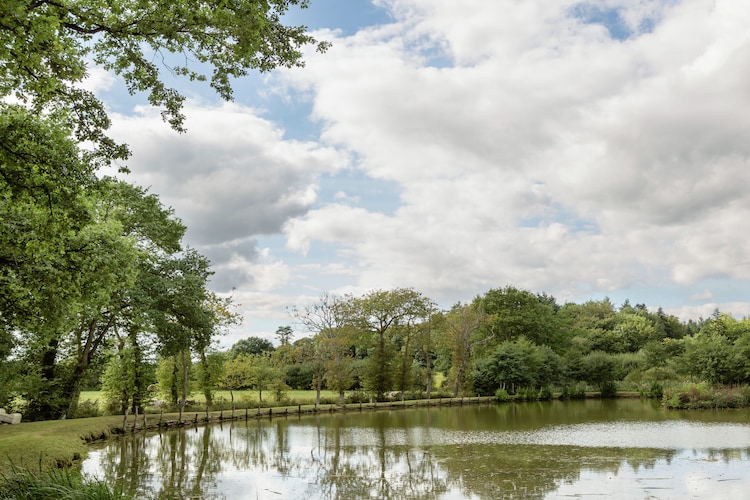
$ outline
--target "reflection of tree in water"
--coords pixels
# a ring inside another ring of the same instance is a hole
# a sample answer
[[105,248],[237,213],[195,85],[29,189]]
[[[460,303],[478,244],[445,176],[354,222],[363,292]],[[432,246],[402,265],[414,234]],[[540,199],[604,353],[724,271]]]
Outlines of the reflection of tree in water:
[[711,460],[720,461],[724,463],[728,463],[732,461],[746,461],[750,460],[750,448],[748,449],[714,449],[708,450],[708,459]]
[[242,470],[257,469],[263,471],[274,469],[283,477],[288,476],[293,467],[293,461],[290,455],[289,446],[289,428],[284,420],[276,419],[271,422],[259,420],[252,420],[230,426],[228,451],[229,461],[235,469]]
[[322,427],[317,425],[318,446],[311,454],[310,464],[299,463],[300,470],[308,469],[313,471],[308,492],[312,498],[434,498],[448,490],[444,476],[435,465],[429,452],[418,447],[416,443],[396,446],[389,442],[386,427],[380,426],[369,430],[376,433],[376,445],[356,444],[356,435],[339,425],[331,425],[335,420]]
[[153,493],[151,481],[152,474],[148,473],[151,469],[151,456],[144,450],[147,442],[143,434],[132,438],[112,440],[107,447],[103,448],[101,452],[101,460],[100,464],[102,477],[108,484],[113,484],[117,481],[122,481],[126,486],[127,491],[140,491],[145,492],[149,491]]
[[629,464],[635,471],[642,467],[651,468],[660,460],[671,460],[678,452],[671,450],[604,448],[595,448],[566,446],[479,444],[471,444],[464,446],[434,446],[432,451],[439,464],[446,471],[450,485],[460,486],[463,495],[476,495],[482,498],[512,497],[523,498],[542,498],[546,495],[557,490],[560,484],[579,479],[581,471],[586,470],[616,474],[624,464]]
[[122,485],[126,493],[140,497],[152,498],[165,497],[169,498],[187,496],[198,498],[208,498],[208,491],[216,485],[216,476],[221,470],[229,448],[215,435],[215,427],[208,426],[203,428],[174,430],[154,435],[138,435],[130,437],[124,437],[112,442],[103,450],[101,463],[104,480],[110,484],[118,483]]
[[188,429],[160,434],[155,456],[154,463],[159,471],[162,482],[159,495],[170,497],[174,495],[180,496],[189,494],[194,497],[206,497],[210,487],[216,485],[216,474],[221,471],[224,457],[227,449],[219,436],[213,436],[218,429],[211,426],[202,428]]

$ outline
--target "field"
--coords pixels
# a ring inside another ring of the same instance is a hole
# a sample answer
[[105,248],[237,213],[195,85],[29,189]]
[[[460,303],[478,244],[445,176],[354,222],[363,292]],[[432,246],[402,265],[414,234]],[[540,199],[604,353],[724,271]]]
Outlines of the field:
[[[311,390],[290,390],[285,393],[285,397],[283,404],[288,405],[303,404],[314,404],[316,392]],[[234,402],[236,407],[253,406],[257,406],[259,399],[259,395],[257,391],[251,390],[244,390],[240,391],[234,391]],[[81,393],[81,401],[98,401],[100,410],[104,410],[105,402],[103,391],[85,391]],[[229,391],[219,390],[214,392],[214,404],[229,404],[231,398]],[[321,401],[326,402],[336,402],[338,399],[338,393],[333,391],[323,390],[321,393]],[[263,404],[276,405],[272,391],[263,391]],[[197,405],[201,405],[205,403],[205,399],[202,393],[195,392],[190,396],[190,400],[194,401]]]

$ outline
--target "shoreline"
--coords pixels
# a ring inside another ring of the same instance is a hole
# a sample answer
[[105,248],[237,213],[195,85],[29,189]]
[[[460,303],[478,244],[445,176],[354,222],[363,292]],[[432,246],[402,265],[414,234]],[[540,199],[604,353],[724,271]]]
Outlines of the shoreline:
[[337,413],[399,409],[434,406],[457,406],[496,402],[494,395],[458,398],[440,398],[366,403],[330,404],[300,404],[285,406],[249,408],[236,408],[232,410],[184,411],[181,421],[179,412],[161,413],[149,413],[128,416],[118,415],[73,419],[26,422],[0,427],[0,470],[6,470],[10,467],[35,469],[75,467],[86,457],[89,444],[100,442],[115,436],[166,429],[207,425],[224,422],[265,418],[271,419],[293,415],[306,415],[326,413]]

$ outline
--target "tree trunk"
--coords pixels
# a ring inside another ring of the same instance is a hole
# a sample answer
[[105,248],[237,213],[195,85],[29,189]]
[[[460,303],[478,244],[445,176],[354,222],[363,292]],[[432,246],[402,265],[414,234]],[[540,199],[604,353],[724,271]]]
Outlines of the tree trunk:
[[319,373],[315,378],[315,384],[316,394],[315,405],[316,409],[319,406],[320,402],[320,396],[322,385],[322,377]]
[[46,390],[39,394],[32,396],[37,398],[37,411],[39,419],[46,420],[60,418],[62,409],[55,402],[57,394],[55,394],[56,381],[56,375],[55,362],[57,357],[59,342],[57,338],[50,339],[42,354],[41,361],[41,375],[45,383]]
[[142,396],[145,388],[142,386],[144,385],[142,369],[142,351],[138,342],[137,335],[137,331],[132,331],[129,335],[133,351],[134,373],[132,400],[132,412],[140,411],[143,412],[143,405]]
[[207,357],[204,351],[201,351],[201,361],[203,377],[202,383],[202,387],[207,406],[211,407],[213,405],[212,396],[212,385],[211,374],[209,370],[209,366]]
[[183,369],[182,378],[181,394],[180,403],[180,412],[184,411],[188,395],[188,368],[187,349],[183,349],[181,353],[182,371]]

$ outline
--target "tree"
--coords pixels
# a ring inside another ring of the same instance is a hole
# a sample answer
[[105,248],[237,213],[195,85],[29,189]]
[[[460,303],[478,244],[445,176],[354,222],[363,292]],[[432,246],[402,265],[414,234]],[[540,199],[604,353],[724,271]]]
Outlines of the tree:
[[157,363],[156,372],[156,377],[161,397],[167,400],[173,406],[177,406],[181,413],[184,411],[185,403],[194,390],[194,385],[190,383],[193,379],[194,369],[189,356],[183,357],[181,352],[174,355],[160,358]]
[[610,354],[600,351],[596,351],[583,356],[582,360],[583,378],[589,383],[598,387],[603,396],[612,396],[617,391],[613,383],[617,380],[618,368],[616,358]]
[[434,361],[436,357],[437,343],[436,337],[445,318],[434,308],[429,314],[428,319],[418,325],[417,336],[418,354],[417,352],[418,361],[422,368],[422,372],[427,399],[430,399],[432,390]]
[[211,407],[213,403],[214,390],[219,387],[221,383],[221,378],[224,370],[225,354],[220,352],[208,352],[204,351],[199,352],[200,360],[196,367],[198,384],[203,393],[207,407]]
[[[88,59],[122,77],[131,93],[147,92],[150,105],[161,107],[163,116],[175,129],[182,130],[183,117],[180,111],[184,98],[179,92],[166,86],[161,76],[163,71],[193,80],[208,80],[202,72],[204,68],[211,70],[210,85],[224,100],[232,97],[231,79],[246,75],[249,69],[267,71],[279,66],[302,66],[301,47],[314,43],[321,52],[329,46],[326,42],[318,42],[307,34],[305,26],[285,26],[281,21],[290,6],[308,7],[308,0],[236,0],[231,2],[185,1],[156,1],[134,3],[128,0],[56,2],[21,0],[4,0],[0,5],[0,62],[0,99],[13,96],[27,103],[36,112],[51,110],[65,113],[79,141],[90,141],[95,145],[96,155],[103,159],[124,158],[128,153],[124,146],[118,146],[104,134],[110,123],[102,103],[90,92],[81,89],[77,84],[86,77]],[[190,67],[185,61],[194,61],[197,67]],[[156,62],[162,60],[162,69]]]
[[293,330],[292,330],[291,326],[279,326],[276,331],[276,337],[279,341],[282,347],[283,346],[289,345],[294,334]]
[[[412,310],[404,319],[395,332],[395,337],[398,350],[399,362],[396,372],[396,383],[395,387],[400,393],[402,402],[405,398],[405,391],[413,387],[415,376],[415,354],[420,340],[429,342],[429,319],[435,307],[434,302],[422,296],[422,300],[416,299],[412,305]],[[427,336],[419,334],[427,332]]]
[[458,303],[446,314],[444,323],[445,333],[443,341],[450,354],[451,361],[449,378],[453,385],[453,397],[464,394],[468,389],[470,378],[470,369],[474,348],[491,340],[490,336],[482,337],[480,329],[485,317],[480,303],[468,305]]
[[379,399],[383,399],[386,391],[393,389],[393,367],[395,346],[393,342],[393,335],[400,325],[405,325],[419,317],[425,317],[429,301],[418,292],[409,288],[398,288],[389,291],[379,290],[372,291],[357,299],[353,303],[357,324],[365,333],[365,343],[370,349],[371,353],[369,357],[365,377],[365,382],[369,390]]
[[513,340],[522,336],[539,345],[545,344],[557,349],[562,347],[562,337],[558,319],[556,315],[557,305],[552,297],[545,295],[538,295],[510,286],[500,289],[489,290],[481,300],[484,312],[488,315],[487,324],[498,341],[507,340]]
[[249,364],[248,372],[248,387],[258,390],[259,400],[262,403],[262,393],[278,383],[284,381],[284,375],[272,362],[270,355],[266,352],[255,354],[248,354],[246,359]]
[[317,343],[315,339],[311,337],[304,337],[294,342],[292,352],[294,364],[287,369],[286,380],[288,384],[294,388],[303,390],[312,389],[316,389],[316,397],[315,401],[316,407],[320,402],[320,392],[321,390],[326,368],[324,361],[320,355]]
[[96,166],[88,153],[77,146],[63,120],[54,114],[41,118],[18,106],[0,105],[0,138],[4,141],[0,153],[0,215],[4,226],[0,238],[0,325],[17,351],[17,359],[24,361],[24,372],[7,381],[26,402],[28,418],[52,418],[75,414],[81,386],[93,366],[100,364],[104,351],[114,343],[117,350],[128,348],[134,364],[132,406],[137,409],[148,384],[141,368],[146,357],[157,346],[166,357],[175,354],[186,344],[199,353],[206,349],[225,316],[211,307],[216,297],[207,291],[208,261],[193,250],[181,252],[180,241],[185,229],[170,209],[163,208],[157,197],[140,188],[108,178],[97,179],[94,174]]
[[535,345],[524,337],[511,341],[504,341],[497,346],[490,357],[479,362],[474,379],[474,385],[483,394],[493,394],[496,388],[508,389],[511,393],[515,393],[517,388],[524,387],[537,387],[537,374],[541,365],[541,357]]
[[233,345],[230,349],[230,357],[236,357],[242,354],[260,354],[266,352],[272,352],[276,349],[269,340],[260,337],[252,336],[245,339],[240,340]]
[[65,411],[65,398],[58,390],[58,379],[69,367],[56,364],[62,333],[72,331],[80,306],[89,299],[107,297],[113,284],[125,278],[130,266],[105,269],[108,257],[113,264],[121,254],[97,256],[89,263],[87,257],[108,246],[110,251],[119,244],[113,240],[115,225],[99,228],[92,227],[95,217],[91,199],[91,189],[96,183],[93,166],[70,137],[70,131],[56,114],[42,119],[22,107],[0,104],[0,217],[3,229],[0,234],[0,325],[24,361],[26,386],[14,388],[28,403],[27,414],[30,419],[58,417]]
[[617,324],[614,330],[622,339],[622,350],[609,352],[636,352],[649,342],[659,340],[656,328],[651,320],[643,315],[618,313],[617,318]]
[[683,372],[702,381],[714,384],[731,384],[739,382],[743,377],[743,367],[735,356],[733,343],[725,336],[715,331],[711,327],[703,329],[700,333],[685,339],[685,351],[682,357]]
[[252,382],[252,378],[251,369],[252,359],[250,354],[239,354],[239,355],[226,361],[220,383],[223,388],[230,391],[231,404],[234,405],[234,391],[245,388],[250,386]]
[[342,296],[325,293],[314,303],[307,306],[303,309],[294,308],[291,313],[308,331],[314,334],[311,354],[319,359],[318,367],[322,371],[315,376],[316,407],[319,403],[320,393],[324,379],[330,389],[339,392],[339,402],[343,405],[345,390],[350,388],[353,382],[353,361],[352,348],[355,342],[356,330],[354,326],[354,298],[348,295]]

